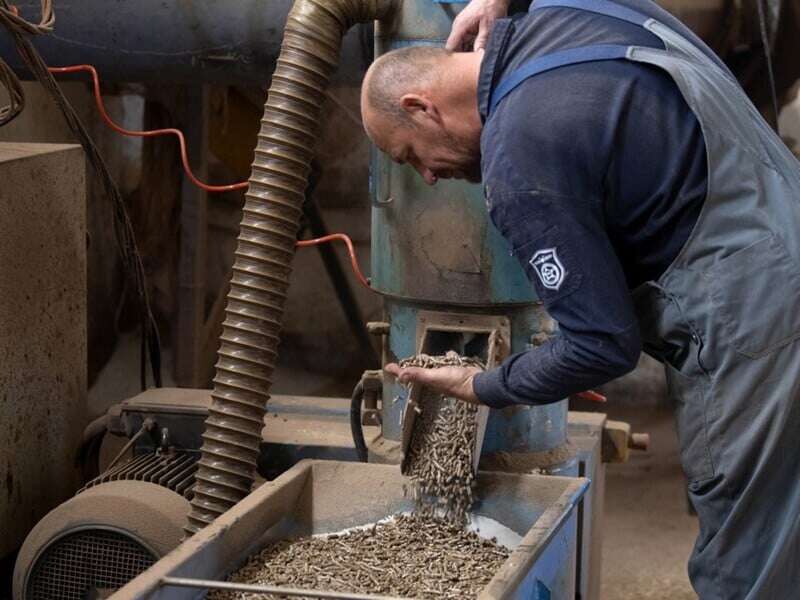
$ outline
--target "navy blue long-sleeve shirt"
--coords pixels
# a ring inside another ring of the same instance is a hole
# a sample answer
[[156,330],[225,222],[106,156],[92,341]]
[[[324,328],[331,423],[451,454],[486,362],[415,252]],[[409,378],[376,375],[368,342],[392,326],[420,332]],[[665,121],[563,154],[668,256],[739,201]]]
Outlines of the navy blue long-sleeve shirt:
[[[636,365],[642,346],[629,291],[646,281],[658,279],[676,257],[695,224],[706,195],[707,175],[705,148],[700,125],[670,76],[656,67],[625,60],[604,61],[567,66],[529,78],[508,95],[487,118],[488,103],[492,90],[508,75],[531,58],[564,49],[600,43],[663,47],[660,39],[642,28],[613,18],[567,8],[548,8],[515,18],[498,21],[487,44],[479,80],[479,105],[484,123],[481,141],[483,181],[492,221],[509,242],[550,315],[560,324],[557,336],[544,345],[510,357],[498,368],[475,377],[474,389],[480,400],[493,407],[551,402],[601,384],[628,372]],[[701,44],[684,26],[653,3],[645,0],[619,0],[619,3],[651,15]]]

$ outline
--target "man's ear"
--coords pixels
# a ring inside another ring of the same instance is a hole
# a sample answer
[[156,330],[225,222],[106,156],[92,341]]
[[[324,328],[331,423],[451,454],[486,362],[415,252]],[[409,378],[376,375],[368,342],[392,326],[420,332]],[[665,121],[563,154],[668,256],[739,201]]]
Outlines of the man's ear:
[[400,100],[401,106],[408,114],[409,118],[413,120],[419,120],[432,119],[436,124],[441,124],[441,116],[435,104],[427,97],[416,94],[406,94]]

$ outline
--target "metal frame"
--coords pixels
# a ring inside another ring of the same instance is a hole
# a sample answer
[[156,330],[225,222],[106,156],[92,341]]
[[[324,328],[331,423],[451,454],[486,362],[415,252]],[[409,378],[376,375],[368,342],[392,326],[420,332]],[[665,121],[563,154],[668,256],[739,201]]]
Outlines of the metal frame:
[[487,356],[489,366],[501,361],[510,353],[511,331],[510,320],[506,316],[501,316],[420,310],[418,314],[415,345],[419,352],[424,351],[427,332],[432,331],[463,333],[497,334],[495,341],[495,354]]
[[[128,600],[135,598],[194,598],[198,594],[186,588],[164,587],[173,578],[192,577],[191,587],[203,586],[197,580],[220,580],[243,563],[252,553],[277,540],[341,530],[359,524],[376,521],[385,516],[411,509],[412,501],[403,495],[404,479],[396,466],[332,461],[302,461],[275,480],[264,484],[206,528],[196,534],[111,597]],[[481,471],[478,486],[484,491],[478,513],[494,518],[523,535],[523,539],[480,595],[481,600],[507,600],[530,596],[530,590],[541,583],[547,585],[554,599],[569,600],[575,592],[576,509],[590,484],[587,479],[534,475],[524,475]],[[370,493],[358,493],[355,488],[362,488]]]
[[[184,177],[182,181],[180,218],[181,224],[178,270],[177,321],[173,345],[175,357],[175,379],[181,387],[200,387],[205,384],[201,363],[204,343],[203,334],[206,329],[205,295],[206,289],[208,219],[208,194]],[[203,180],[207,180],[210,101],[209,86],[188,86],[185,110],[186,120],[193,125],[186,130],[188,154],[196,176]]]
[[326,592],[278,586],[259,585],[224,582],[212,580],[172,577],[163,577],[160,582],[160,586],[169,586],[237,591],[259,594],[281,594],[285,596],[308,597],[341,600],[404,600],[403,598],[392,596],[374,595],[354,593],[336,592],[330,591]]

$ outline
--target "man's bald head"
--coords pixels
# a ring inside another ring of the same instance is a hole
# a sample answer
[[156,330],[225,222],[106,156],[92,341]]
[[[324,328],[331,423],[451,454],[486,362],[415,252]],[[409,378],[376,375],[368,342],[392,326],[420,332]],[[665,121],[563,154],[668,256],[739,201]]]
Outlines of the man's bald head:
[[379,57],[371,66],[365,78],[363,98],[368,108],[388,119],[395,125],[414,126],[400,102],[402,97],[408,93],[429,90],[441,77],[441,67],[451,52],[440,47],[426,46],[411,46],[392,51]]
[[366,73],[361,96],[363,124],[368,135],[377,148],[399,163],[411,165],[431,184],[442,178],[462,178],[477,182],[480,178],[480,137],[482,125],[478,111],[477,90],[482,53],[452,53],[442,48],[427,46],[414,46],[396,50],[379,57]]

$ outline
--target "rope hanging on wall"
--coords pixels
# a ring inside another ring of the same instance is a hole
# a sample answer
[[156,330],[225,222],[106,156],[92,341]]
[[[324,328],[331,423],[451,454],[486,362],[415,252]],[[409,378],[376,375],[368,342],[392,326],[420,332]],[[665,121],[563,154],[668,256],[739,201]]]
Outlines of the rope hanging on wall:
[[[7,0],[0,0],[0,23],[10,31],[14,30],[31,35],[46,34],[52,32],[55,19],[51,0],[42,0],[41,18],[38,24],[31,23],[20,16],[16,8],[8,4]],[[0,127],[10,122],[20,114],[24,108],[25,102],[24,90],[18,77],[6,62],[0,57],[0,84],[6,89],[9,96],[9,104],[0,108]]]

